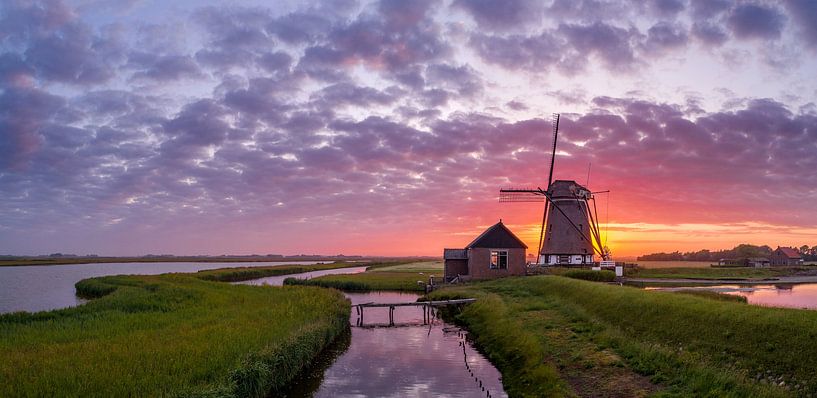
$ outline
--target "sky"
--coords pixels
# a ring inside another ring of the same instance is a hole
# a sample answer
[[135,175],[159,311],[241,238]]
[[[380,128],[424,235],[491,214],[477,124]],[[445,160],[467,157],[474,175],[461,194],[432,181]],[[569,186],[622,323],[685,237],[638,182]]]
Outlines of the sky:
[[609,193],[596,195],[602,233],[615,258],[662,251],[730,248],[740,243],[792,246],[817,245],[817,4],[810,0],[761,1],[691,0],[621,1],[617,0],[273,1],[6,0],[0,8],[0,253],[27,255],[61,253],[113,255],[172,254],[286,254],[441,255],[443,247],[461,247],[500,219],[532,247],[538,246],[541,203],[498,203],[500,187],[546,187],[553,113],[562,114],[554,178],[572,180]]

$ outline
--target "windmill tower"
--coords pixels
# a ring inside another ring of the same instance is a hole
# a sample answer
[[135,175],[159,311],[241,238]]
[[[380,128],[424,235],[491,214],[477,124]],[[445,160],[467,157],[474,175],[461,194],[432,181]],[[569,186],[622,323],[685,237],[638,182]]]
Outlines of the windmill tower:
[[538,263],[544,265],[572,265],[593,264],[596,253],[604,260],[609,260],[609,254],[601,244],[594,194],[604,192],[594,192],[572,180],[553,180],[553,174],[560,115],[553,114],[553,141],[547,189],[535,188],[512,188],[500,189],[499,202],[545,202],[538,249]]

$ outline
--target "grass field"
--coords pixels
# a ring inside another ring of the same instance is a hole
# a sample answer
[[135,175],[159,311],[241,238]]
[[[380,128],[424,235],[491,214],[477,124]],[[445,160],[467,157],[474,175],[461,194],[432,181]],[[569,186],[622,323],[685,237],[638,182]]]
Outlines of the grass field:
[[419,272],[439,274],[443,273],[443,261],[427,261],[425,262],[409,262],[402,264],[383,267],[372,267],[371,271],[376,272],[414,272],[419,273]]
[[635,263],[644,268],[709,268],[712,264],[718,262],[704,261],[639,261],[635,261]]
[[424,283],[428,283],[429,275],[411,272],[368,271],[366,272],[357,274],[335,275],[328,275],[306,280],[301,279],[289,278],[284,281],[284,285],[300,285],[317,286],[337,289],[347,291],[369,291],[378,290],[401,291],[425,291]]
[[691,295],[715,300],[724,301],[736,302],[741,303],[748,303],[748,299],[744,296],[734,295],[723,293],[707,290],[682,289],[673,291],[674,293]]
[[430,275],[439,281],[442,276],[442,262],[414,262],[394,265],[379,265],[371,267],[365,273],[338,275],[328,275],[306,280],[289,278],[284,281],[284,285],[306,285],[333,288],[346,291],[365,291],[380,290],[403,291],[425,291],[425,283],[428,283]]
[[244,267],[222,268],[198,271],[195,276],[201,279],[224,282],[236,282],[273,276],[277,276],[314,271],[351,267],[367,266],[376,269],[380,269],[400,266],[405,263],[392,261],[393,262],[373,262],[369,263],[349,262],[337,262],[321,264],[303,265],[282,265],[255,267]]
[[285,386],[297,372],[348,326],[349,303],[339,292],[309,287],[266,287],[235,285],[208,281],[201,278],[232,280],[238,277],[233,270],[220,270],[197,274],[171,274],[152,276],[116,276],[87,279],[76,284],[83,297],[99,297],[79,307],[39,313],[16,313],[0,315],[0,396],[161,396],[265,396]]
[[817,269],[812,266],[800,266],[784,267],[759,268],[751,268],[747,267],[733,268],[729,267],[725,268],[710,267],[706,268],[643,268],[634,270],[630,269],[626,270],[626,276],[638,278],[667,278],[674,279],[679,278],[702,279],[736,279],[767,278],[790,275],[800,272],[808,271]]
[[431,294],[434,299],[476,297],[479,301],[462,309],[455,319],[466,326],[486,354],[501,370],[506,391],[519,396],[560,396],[567,389],[581,395],[608,396],[722,396],[743,397],[806,396],[817,393],[817,384],[813,372],[813,362],[817,354],[817,311],[759,307],[685,294],[657,292],[552,276],[519,277],[442,289]]

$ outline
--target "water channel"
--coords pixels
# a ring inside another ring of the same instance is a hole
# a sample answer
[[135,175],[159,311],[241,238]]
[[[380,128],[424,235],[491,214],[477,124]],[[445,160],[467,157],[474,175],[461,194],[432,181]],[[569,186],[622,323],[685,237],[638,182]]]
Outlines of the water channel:
[[[350,316],[351,332],[332,347],[302,376],[286,396],[292,397],[485,397],[507,397],[502,386],[500,373],[486,358],[473,347],[464,330],[435,318],[430,325],[423,325],[423,310],[419,307],[397,307],[394,314],[396,326],[389,327],[388,308],[366,308],[364,326],[357,326],[357,316],[354,310]],[[389,292],[367,293],[346,293],[353,305],[367,302],[390,303],[415,302],[420,295]]]
[[[431,324],[423,325],[423,311],[421,307],[397,307],[394,314],[394,326],[389,328],[388,308],[366,308],[364,326],[357,326],[357,316],[354,310],[350,316],[351,330],[323,353],[298,379],[285,396],[293,397],[506,397],[499,372],[468,340],[466,331],[435,318]],[[415,302],[420,296],[416,294],[392,292],[371,292],[367,293],[344,293],[353,305],[363,303],[398,303]],[[259,285],[281,285],[284,279],[291,277],[306,279],[329,274],[365,272],[365,267],[348,268],[262,278],[237,283]]]
[[683,287],[659,288],[648,288],[651,290],[674,291],[685,290],[705,290],[746,297],[749,304],[762,306],[807,309],[817,310],[817,284],[813,283],[807,283],[805,284],[747,285],[726,285]]

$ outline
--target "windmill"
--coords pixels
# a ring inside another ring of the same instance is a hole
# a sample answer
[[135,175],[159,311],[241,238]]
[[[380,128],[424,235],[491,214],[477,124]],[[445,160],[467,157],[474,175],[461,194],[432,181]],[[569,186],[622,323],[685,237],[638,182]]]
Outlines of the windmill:
[[610,191],[594,192],[572,180],[553,180],[556,147],[558,138],[560,114],[554,114],[552,119],[553,129],[553,139],[547,189],[538,188],[500,188],[499,202],[544,202],[544,208],[538,248],[538,263],[548,265],[570,265],[593,264],[596,252],[604,260],[609,260],[609,252],[602,246],[594,194]]

